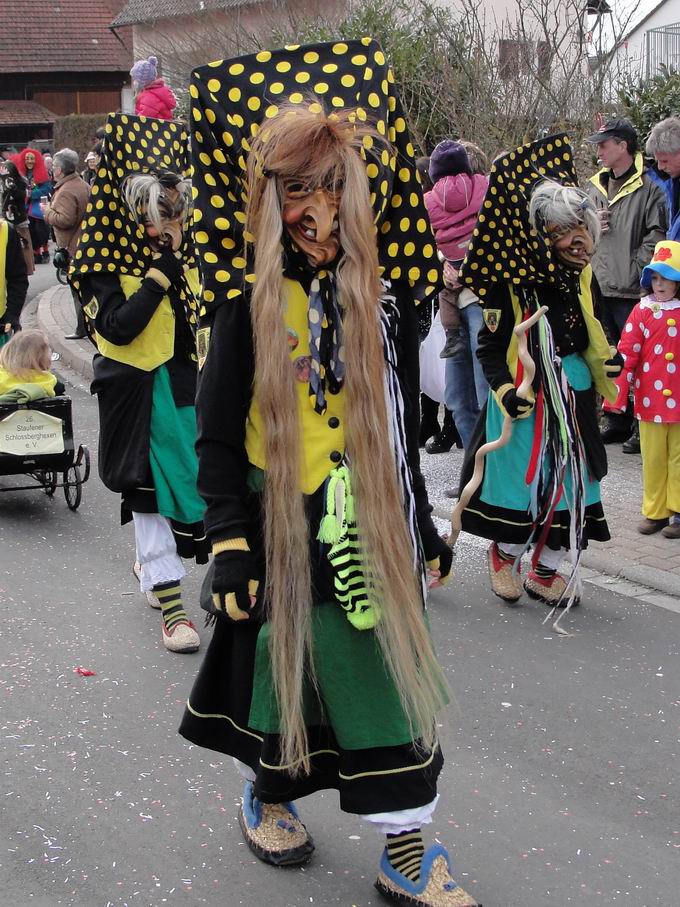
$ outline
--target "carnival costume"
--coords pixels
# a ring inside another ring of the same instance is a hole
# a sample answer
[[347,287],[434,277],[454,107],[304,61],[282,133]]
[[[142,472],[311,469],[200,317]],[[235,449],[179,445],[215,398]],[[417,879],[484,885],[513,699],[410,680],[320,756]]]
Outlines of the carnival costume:
[[163,643],[173,651],[194,651],[200,640],[182,608],[178,582],[185,573],[180,558],[194,558],[201,564],[208,560],[208,548],[202,521],[204,506],[196,490],[197,462],[194,449],[196,431],[194,407],[197,367],[194,327],[197,321],[199,280],[189,235],[184,231],[178,252],[166,247],[155,254],[144,226],[145,210],[131,210],[123,196],[127,182],[146,173],[149,185],[157,185],[161,204],[188,171],[187,136],[182,124],[117,114],[109,116],[100,166],[92,189],[70,278],[86,305],[89,327],[98,351],[93,360],[94,378],[91,389],[98,399],[100,419],[99,470],[104,485],[122,495],[122,524],[134,519],[137,548],[136,574],[150,604],[163,610]]
[[[363,816],[390,834],[377,885],[390,898],[419,905],[472,905],[477,903],[452,881],[444,848],[423,849],[419,826],[432,820],[442,756],[431,722],[447,697],[424,617],[424,568],[429,561],[444,580],[452,560],[433,524],[419,462],[417,302],[436,291],[440,275],[405,122],[382,51],[373,40],[367,39],[262,52],[196,69],[191,86],[198,249],[204,281],[205,316],[199,331],[199,356],[207,355],[198,386],[199,488],[206,501],[206,526],[216,560],[204,597],[215,618],[215,632],[187,706],[180,733],[195,744],[232,755],[247,783],[239,820],[247,843],[259,858],[276,865],[305,862],[314,847],[292,801],[321,789],[338,789],[342,809]],[[403,704],[418,699],[404,676],[414,669],[427,703],[416,718]],[[406,591],[395,624],[395,576]],[[405,654],[399,665],[388,660],[398,650]]]
[[[508,601],[518,601],[523,590],[519,574],[521,554],[533,545],[532,568],[523,588],[533,597],[553,605],[579,602],[578,571],[569,582],[556,571],[564,551],[569,551],[575,569],[589,540],[605,541],[610,538],[600,498],[599,482],[607,471],[606,455],[599,434],[596,411],[596,391],[612,401],[617,391],[612,380],[621,370],[595,313],[594,284],[591,267],[567,266],[556,253],[550,224],[533,225],[528,214],[532,196],[539,186],[578,185],[567,137],[558,135],[523,146],[497,160],[492,168],[489,189],[459,278],[479,295],[484,317],[477,353],[490,386],[489,399],[477,425],[477,437],[463,470],[461,489],[470,478],[475,450],[485,441],[499,437],[505,415],[515,418],[510,443],[486,456],[482,483],[461,515],[464,531],[492,540],[488,558],[493,592]],[[529,332],[529,350],[537,367],[531,399],[521,401],[516,394],[522,375],[513,328],[543,306],[549,310]],[[581,192],[580,209],[593,206]]]

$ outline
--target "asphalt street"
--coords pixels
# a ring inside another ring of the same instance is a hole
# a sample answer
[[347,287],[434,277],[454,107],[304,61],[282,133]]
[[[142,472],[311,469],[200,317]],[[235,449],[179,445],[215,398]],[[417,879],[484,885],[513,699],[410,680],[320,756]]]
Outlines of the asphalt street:
[[[301,907],[308,904],[368,907],[382,902],[372,887],[382,842],[372,830],[338,809],[334,791],[312,797],[298,805],[318,847],[313,860],[305,869],[277,870],[260,864],[243,844],[236,820],[241,783],[228,758],[190,746],[175,732],[202,655],[174,655],[162,649],[159,614],[146,605],[132,577],[133,539],[131,527],[119,527],[119,501],[98,482],[96,465],[77,514],[69,511],[59,490],[52,500],[39,491],[0,493],[0,650],[2,786],[0,792],[0,907],[156,907],[170,905]],[[430,595],[431,627],[454,694],[440,732],[446,758],[439,808],[425,836],[449,847],[457,879],[487,907],[614,905],[677,907],[680,903],[680,815],[677,790],[680,713],[680,615],[587,585],[585,603],[565,620],[572,638],[558,638],[542,623],[546,606],[531,602],[508,609],[488,592],[483,545],[462,539],[451,585]],[[97,412],[86,387],[75,378],[72,388],[76,440],[89,446],[96,464]],[[203,568],[193,568],[185,585],[185,601],[206,646],[211,632],[203,629],[196,600]],[[78,666],[96,673],[81,677]]]

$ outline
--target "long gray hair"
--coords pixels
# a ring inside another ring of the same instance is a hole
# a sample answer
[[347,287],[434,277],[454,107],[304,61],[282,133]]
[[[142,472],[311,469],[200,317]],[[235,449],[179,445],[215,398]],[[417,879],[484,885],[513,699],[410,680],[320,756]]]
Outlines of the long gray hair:
[[[160,173],[138,173],[128,176],[121,185],[124,200],[137,223],[141,225],[146,221],[157,230],[160,235],[164,232],[164,221],[181,218],[183,225],[187,223],[191,207],[191,183],[170,171],[164,171]],[[173,202],[167,195],[168,188],[179,192],[179,199]]]
[[601,228],[595,205],[584,191],[576,187],[566,186],[551,180],[544,180],[533,191],[530,202],[529,215],[532,226],[539,232],[545,234],[547,225],[554,226],[557,232],[564,233],[582,224],[587,228],[596,245],[600,237]]

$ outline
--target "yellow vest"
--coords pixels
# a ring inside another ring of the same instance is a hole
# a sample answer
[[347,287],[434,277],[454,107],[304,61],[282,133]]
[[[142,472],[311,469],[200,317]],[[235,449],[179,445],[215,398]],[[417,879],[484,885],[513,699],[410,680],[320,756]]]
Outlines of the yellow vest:
[[55,395],[56,376],[49,372],[45,372],[38,370],[26,370],[20,377],[0,367],[0,395],[4,395],[13,389],[19,386],[29,384],[36,384],[43,388],[45,392],[45,396],[54,397]]
[[[591,289],[592,269],[589,264],[582,270],[580,278],[579,299],[588,334],[589,342],[588,347],[581,353],[588,366],[597,392],[612,404],[616,399],[618,394],[616,383],[605,375],[604,362],[612,357],[612,352],[601,324],[595,316]],[[517,373],[518,352],[517,338],[513,331],[507,353],[507,362],[514,381]],[[510,293],[514,310],[515,326],[523,320],[524,313],[515,290],[510,285]],[[499,407],[502,403],[498,399]]]
[[[345,445],[344,429],[345,399],[344,386],[337,395],[326,393],[327,411],[323,416],[315,412],[309,394],[309,382],[297,380],[297,391],[299,435],[301,439],[300,450],[300,487],[303,493],[311,494],[324,482],[330,472],[338,463],[338,454],[344,455]],[[287,299],[286,314],[286,324],[292,341],[289,352],[291,364],[302,357],[309,357],[308,296],[298,282],[284,279],[284,290]],[[266,471],[265,448],[265,429],[257,400],[258,392],[255,384],[252,401],[246,424],[246,446],[249,462]]]
[[9,234],[9,225],[5,222],[0,220],[0,318],[5,315],[6,307],[6,253]]
[[[117,345],[107,340],[95,331],[96,342],[99,351],[103,356],[145,371],[152,371],[171,359],[174,355],[175,317],[169,296],[165,294],[145,329],[127,345]],[[126,299],[130,299],[141,287],[143,278],[122,274],[118,278]],[[200,291],[200,282],[197,269],[184,271],[191,291],[198,297]]]

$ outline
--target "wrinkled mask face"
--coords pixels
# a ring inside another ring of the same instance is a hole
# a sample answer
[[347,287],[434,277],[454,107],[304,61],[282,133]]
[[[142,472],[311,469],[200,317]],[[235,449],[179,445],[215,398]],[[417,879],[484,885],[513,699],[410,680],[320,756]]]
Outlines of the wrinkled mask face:
[[546,230],[547,237],[559,260],[569,267],[581,270],[588,265],[594,253],[595,245],[592,235],[584,224],[580,223],[574,228],[564,231],[552,224],[548,224]]
[[35,155],[31,153],[27,153],[24,158],[27,169],[33,169],[35,162]]
[[166,188],[159,204],[162,214],[160,229],[144,215],[141,221],[149,241],[150,246],[156,251],[160,251],[166,248],[176,251],[180,248],[184,231],[186,227],[185,218],[185,201],[180,192],[173,188]]
[[313,187],[298,179],[285,177],[282,181],[282,218],[287,231],[294,243],[303,253],[314,268],[318,269],[333,262],[337,256],[340,248],[339,229],[339,210],[342,194],[342,184],[331,179],[322,186]]

